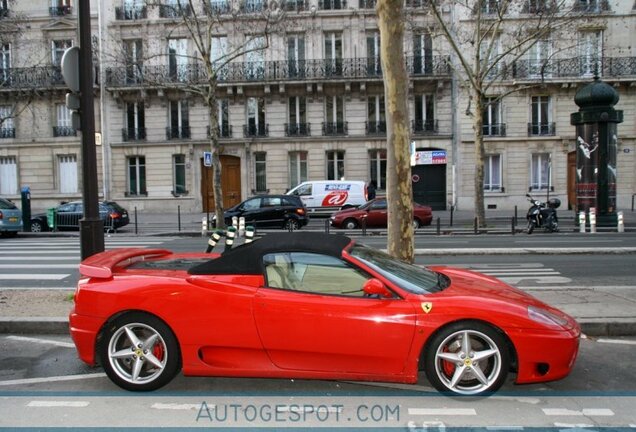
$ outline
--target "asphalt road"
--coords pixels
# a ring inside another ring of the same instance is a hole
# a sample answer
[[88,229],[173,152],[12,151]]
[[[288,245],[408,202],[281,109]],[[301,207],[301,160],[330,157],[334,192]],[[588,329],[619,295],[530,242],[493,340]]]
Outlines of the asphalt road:
[[636,427],[636,369],[632,368],[636,357],[636,338],[583,340],[579,357],[570,376],[563,380],[551,383],[519,386],[513,384],[512,376],[497,395],[487,398],[451,398],[435,393],[422,374],[418,385],[310,380],[226,378],[188,378],[180,376],[163,389],[150,393],[139,394],[122,391],[103,375],[101,368],[89,368],[77,359],[70,338],[61,336],[39,336],[1,335],[0,340],[0,428],[17,427],[173,427],[181,429],[195,427],[303,427],[311,426],[395,428],[433,430],[443,427],[503,427],[519,430],[532,427],[558,429]]

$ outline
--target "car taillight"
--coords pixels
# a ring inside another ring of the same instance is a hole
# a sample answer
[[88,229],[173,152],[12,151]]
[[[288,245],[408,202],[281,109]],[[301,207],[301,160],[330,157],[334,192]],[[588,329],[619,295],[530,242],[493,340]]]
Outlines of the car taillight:
[[118,213],[114,212],[115,213],[111,213],[110,216],[113,219],[117,219],[121,217],[122,216]]
[[303,208],[297,208],[296,211],[297,214],[301,215],[305,215],[305,209]]

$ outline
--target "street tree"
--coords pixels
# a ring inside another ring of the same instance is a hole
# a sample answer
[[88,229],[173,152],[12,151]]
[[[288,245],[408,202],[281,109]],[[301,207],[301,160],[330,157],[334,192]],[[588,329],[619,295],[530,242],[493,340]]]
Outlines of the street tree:
[[[474,184],[474,207],[479,226],[485,226],[484,182],[484,113],[490,106],[497,105],[504,97],[539,85],[550,72],[551,61],[557,52],[571,49],[575,44],[576,33],[569,25],[586,11],[579,8],[576,1],[567,0],[429,0],[427,4],[434,23],[429,29],[432,35],[445,41],[453,57],[451,64],[461,87],[468,95],[465,112],[472,120],[475,165]],[[524,59],[528,74],[536,78],[531,82],[520,84],[510,79],[513,65],[522,64]]]
[[386,105],[387,133],[387,174],[388,233],[387,244],[389,254],[407,262],[413,262],[414,256],[413,201],[409,146],[410,136],[408,104],[408,78],[403,48],[404,24],[404,0],[378,0],[377,10],[381,40],[381,55]]

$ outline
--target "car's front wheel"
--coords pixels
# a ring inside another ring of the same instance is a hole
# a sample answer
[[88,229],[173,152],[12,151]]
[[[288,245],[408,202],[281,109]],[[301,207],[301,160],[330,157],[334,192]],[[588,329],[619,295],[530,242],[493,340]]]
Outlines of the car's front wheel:
[[469,321],[455,323],[446,327],[436,334],[427,346],[424,365],[427,377],[433,386],[441,392],[463,395],[480,395],[496,391],[505,381],[510,365],[510,357],[507,344],[503,335],[492,327],[480,322]]
[[40,232],[44,231],[42,224],[38,221],[31,221],[31,232]]
[[175,336],[168,326],[157,317],[143,313],[129,313],[119,317],[109,324],[105,330],[99,352],[101,363],[108,377],[116,384],[125,389],[135,391],[148,391],[157,389],[168,383],[180,369],[181,362],[179,347]]
[[343,222],[343,228],[350,230],[358,227],[358,224],[356,220],[354,219],[348,219]]
[[291,218],[286,221],[284,225],[284,228],[289,231],[295,231],[299,229],[300,229],[300,225],[298,221],[298,220]]

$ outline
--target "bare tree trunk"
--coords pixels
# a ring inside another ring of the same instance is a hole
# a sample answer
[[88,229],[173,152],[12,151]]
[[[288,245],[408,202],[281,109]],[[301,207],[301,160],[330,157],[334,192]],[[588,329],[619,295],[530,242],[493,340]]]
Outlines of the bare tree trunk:
[[210,137],[210,150],[212,154],[212,170],[213,186],[214,208],[214,213],[216,217],[216,227],[220,229],[225,229],[223,196],[221,179],[222,169],[220,159],[220,149],[217,125],[219,124],[215,90],[216,92],[216,87],[215,83],[210,83],[210,87],[206,103],[208,110]]
[[473,89],[473,98],[475,107],[473,117],[473,123],[475,143],[474,151],[475,159],[475,167],[474,186],[475,190],[474,197],[475,214],[477,218],[478,227],[486,227],[485,214],[484,191],[483,187],[484,183],[484,163],[485,153],[483,135],[483,100],[480,90]]
[[403,45],[404,21],[403,0],[379,0],[377,8],[381,38],[381,57],[384,80],[387,127],[387,145],[388,149],[387,172],[388,232],[387,246],[389,254],[404,261],[414,262],[413,206],[409,143],[410,138],[408,104],[408,76],[406,70]]

